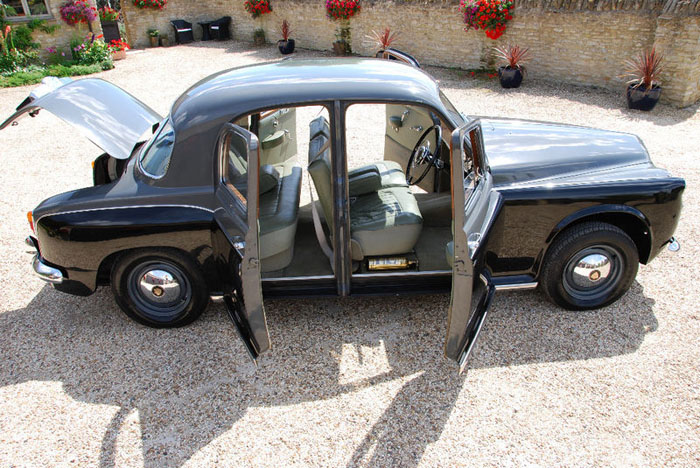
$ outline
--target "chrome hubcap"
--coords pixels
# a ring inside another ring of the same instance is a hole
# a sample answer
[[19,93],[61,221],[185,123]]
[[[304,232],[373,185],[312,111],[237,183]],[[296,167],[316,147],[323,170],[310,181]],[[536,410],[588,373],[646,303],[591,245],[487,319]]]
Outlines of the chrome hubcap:
[[590,254],[580,259],[577,263],[573,270],[572,278],[574,283],[578,286],[585,288],[591,287],[602,280],[604,280],[609,276],[611,269],[611,260],[606,255],[600,254]]
[[129,294],[142,315],[156,321],[169,320],[186,309],[192,298],[192,287],[187,277],[179,267],[167,261],[146,261],[133,269],[129,275],[127,282]]
[[564,288],[570,295],[579,300],[597,300],[609,294],[617,287],[625,266],[623,257],[617,249],[608,245],[594,245],[578,252],[570,258],[565,267],[563,274],[562,281]]
[[139,283],[140,292],[146,298],[155,303],[165,304],[173,302],[179,298],[181,293],[181,287],[179,281],[171,274],[164,270],[154,269],[156,270],[150,270],[141,276]]

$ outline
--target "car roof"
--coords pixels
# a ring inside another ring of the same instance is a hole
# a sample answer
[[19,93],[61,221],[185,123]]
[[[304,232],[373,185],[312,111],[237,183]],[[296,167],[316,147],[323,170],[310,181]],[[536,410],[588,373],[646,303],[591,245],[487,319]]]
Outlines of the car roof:
[[398,61],[368,58],[330,58],[326,59],[286,59],[281,61],[236,68],[217,73],[197,83],[180,96],[173,105],[171,115],[176,131],[187,130],[195,126],[219,119],[227,115],[233,118],[258,109],[273,108],[280,105],[297,103],[336,100],[371,101],[393,101],[423,103],[443,111],[437,83],[431,76],[419,69]]

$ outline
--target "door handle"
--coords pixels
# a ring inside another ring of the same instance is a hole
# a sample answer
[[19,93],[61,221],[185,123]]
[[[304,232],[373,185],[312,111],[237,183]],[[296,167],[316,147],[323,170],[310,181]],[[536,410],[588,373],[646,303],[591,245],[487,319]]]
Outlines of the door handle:
[[423,127],[419,125],[411,127],[411,129],[417,132],[421,132],[423,129]]

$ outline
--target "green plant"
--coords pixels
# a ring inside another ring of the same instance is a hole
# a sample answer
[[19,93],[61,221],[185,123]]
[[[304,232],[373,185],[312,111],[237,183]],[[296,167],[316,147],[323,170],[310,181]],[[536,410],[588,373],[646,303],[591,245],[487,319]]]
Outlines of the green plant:
[[24,70],[8,74],[0,75],[0,87],[10,87],[27,85],[39,83],[45,76],[55,76],[60,77],[86,75],[96,73],[113,68],[112,61],[90,65],[53,65],[47,68],[35,66],[31,66]]
[[111,54],[109,48],[102,39],[102,36],[96,36],[93,34],[88,34],[85,39],[73,38],[70,43],[73,60],[78,64],[83,65],[88,65],[97,64],[107,60],[111,60]]
[[650,50],[644,50],[638,57],[625,61],[628,69],[623,77],[630,77],[627,83],[633,85],[635,88],[643,86],[645,90],[650,90],[656,85],[658,85],[658,80],[660,75],[663,71],[663,54],[656,52],[655,47]]
[[108,6],[104,6],[98,10],[99,17],[102,22],[113,21],[118,21],[120,14],[120,12]]
[[253,35],[254,39],[262,39],[264,42],[265,40],[265,33],[263,29],[261,28],[257,28],[256,30],[255,28]]
[[517,45],[512,45],[508,45],[495,47],[496,57],[502,61],[508,67],[512,69],[518,69],[525,73],[526,71],[524,64],[530,59],[529,48],[522,48]]
[[160,36],[160,32],[158,29],[154,28],[149,28],[147,31],[149,37],[158,37]]

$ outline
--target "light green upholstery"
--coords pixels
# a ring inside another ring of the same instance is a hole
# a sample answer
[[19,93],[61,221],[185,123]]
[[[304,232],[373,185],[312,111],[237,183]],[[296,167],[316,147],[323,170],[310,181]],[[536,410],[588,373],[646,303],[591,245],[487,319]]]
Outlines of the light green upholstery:
[[260,167],[259,184],[259,192],[263,194],[268,192],[274,188],[276,188],[279,183],[280,175],[276,168],[271,165],[267,164]]
[[260,253],[262,272],[278,270],[287,266],[292,260],[298,217],[302,177],[302,168],[290,162],[274,166],[275,171],[279,174],[279,182],[272,189],[260,194],[259,201]]
[[[351,173],[355,176],[349,178],[350,206],[351,246],[353,260],[362,260],[365,256],[398,254],[410,252],[416,244],[422,228],[422,217],[414,195],[406,185],[405,176],[397,164],[385,161],[357,169]],[[311,123],[308,169],[314,183],[325,218],[332,231],[333,216],[330,149],[320,152],[328,140],[325,119],[321,117]],[[384,186],[384,181],[397,183],[397,185]]]

